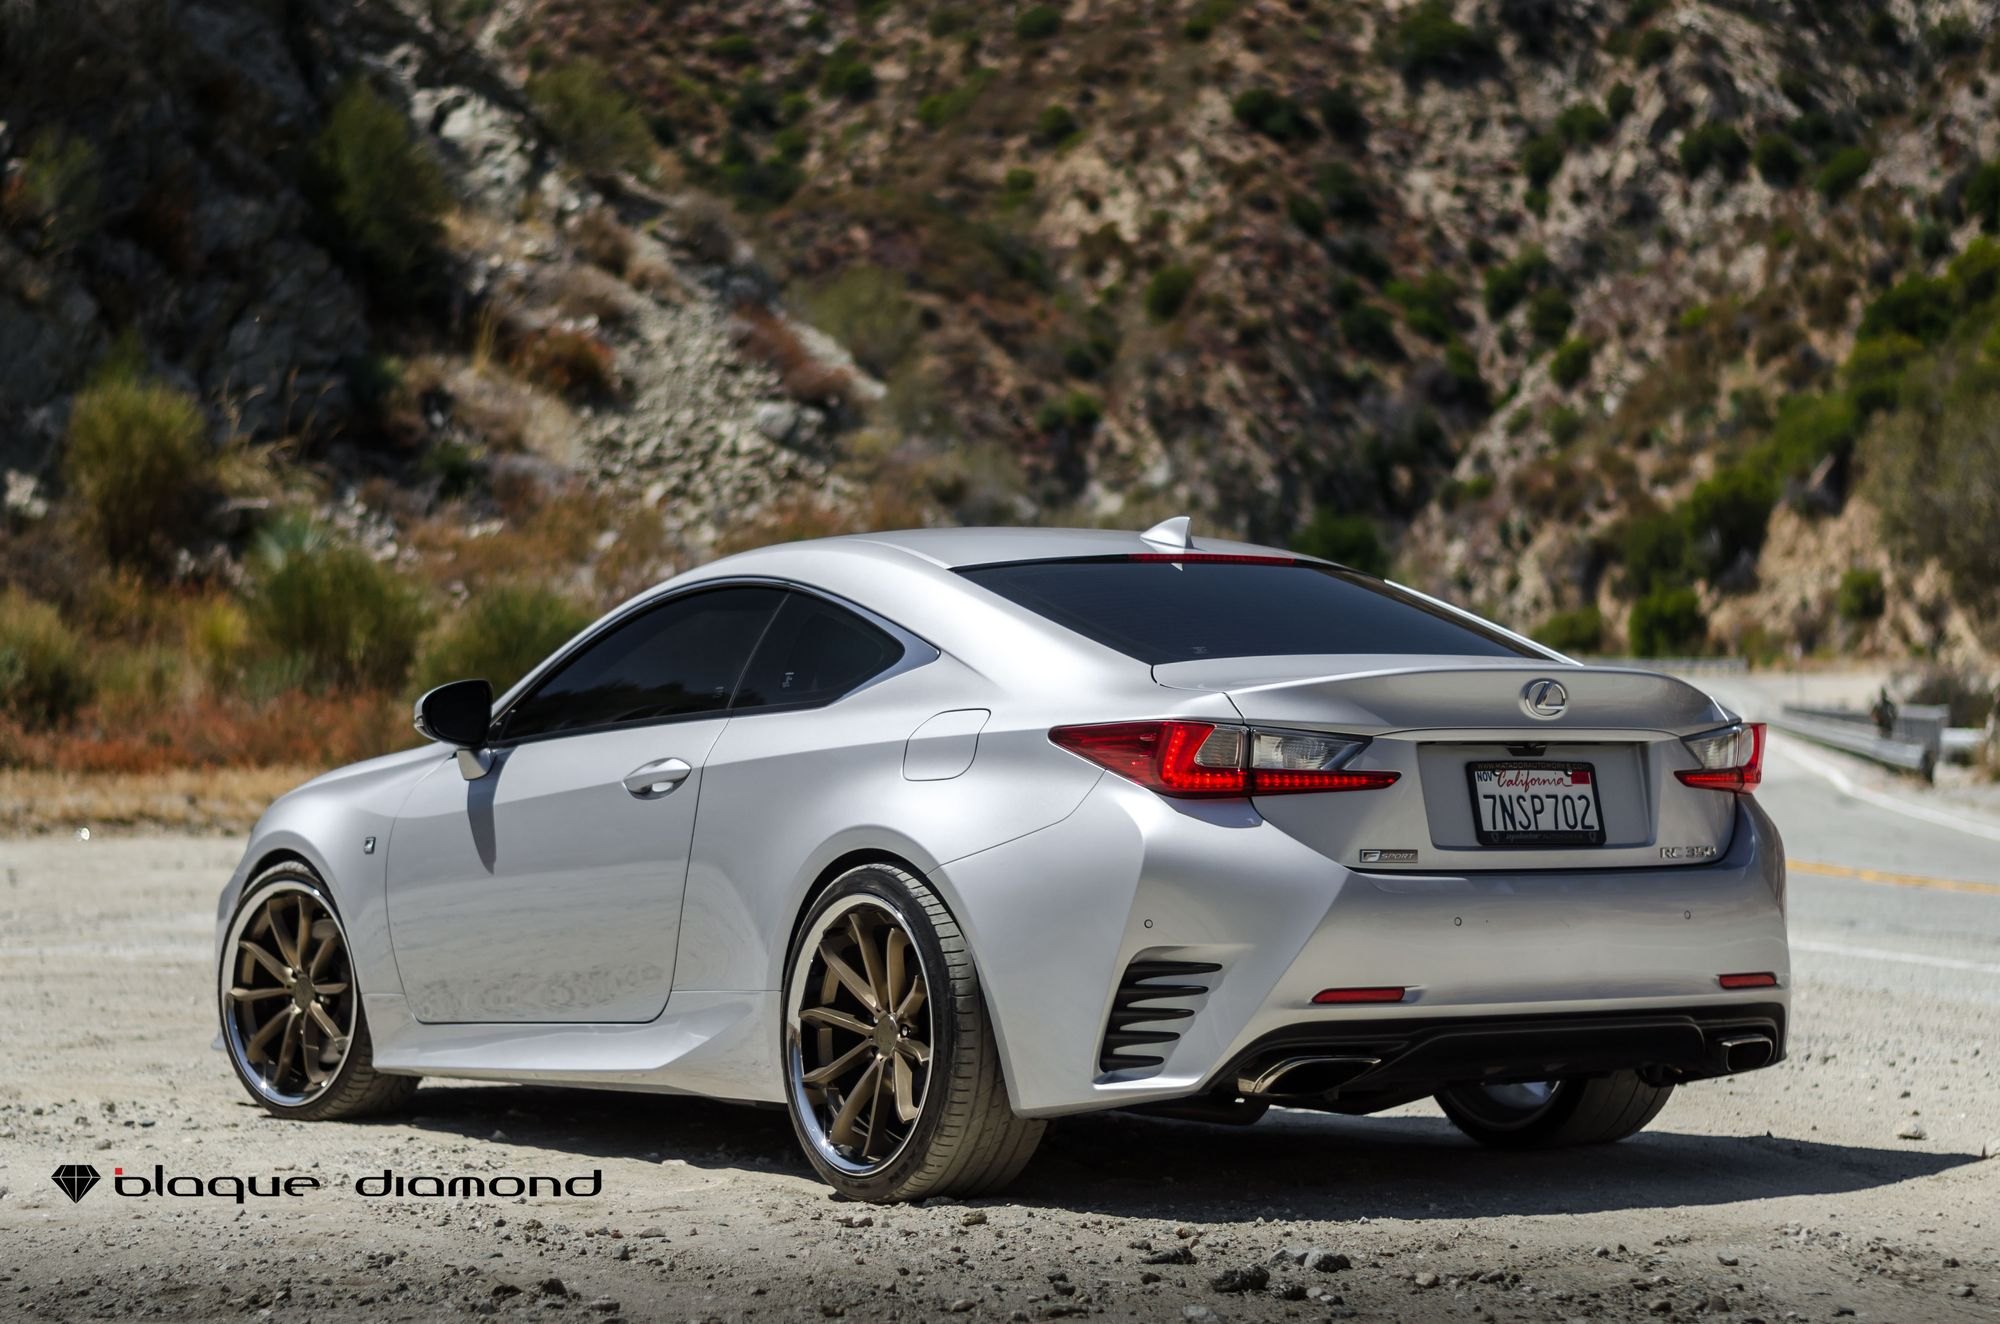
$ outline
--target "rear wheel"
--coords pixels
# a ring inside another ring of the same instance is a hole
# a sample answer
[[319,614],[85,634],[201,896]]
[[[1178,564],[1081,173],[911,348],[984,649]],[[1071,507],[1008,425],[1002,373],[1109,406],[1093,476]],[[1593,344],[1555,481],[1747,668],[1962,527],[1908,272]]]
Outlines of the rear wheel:
[[219,963],[219,1004],[224,1043],[234,1070],[253,1098],[274,1115],[299,1120],[327,1120],[390,1111],[406,1102],[419,1084],[414,1077],[385,1075],[373,1069],[372,1049],[345,931],[321,880],[303,865],[288,862],[265,872],[246,887]]
[[1486,1146],[1510,1149],[1548,1148],[1615,1142],[1638,1132],[1659,1113],[1673,1093],[1673,1085],[1650,1086],[1631,1070],[1598,1077],[1571,1077],[1545,1081],[1451,1087],[1435,1096],[1445,1113],[1461,1131]]
[[801,1144],[824,1180],[849,1197],[875,1202],[903,1201],[948,1193],[966,1195],[997,1191],[1026,1166],[1045,1124],[1015,1116],[1009,1104],[993,1030],[962,933],[938,897],[920,878],[895,867],[867,864],[837,878],[811,908],[799,933],[786,983],[784,1055],[788,1106]]

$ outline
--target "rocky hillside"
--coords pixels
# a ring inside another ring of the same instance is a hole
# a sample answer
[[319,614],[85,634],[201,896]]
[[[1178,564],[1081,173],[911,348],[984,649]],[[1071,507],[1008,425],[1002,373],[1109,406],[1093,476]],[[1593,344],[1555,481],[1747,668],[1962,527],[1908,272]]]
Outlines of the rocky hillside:
[[1141,524],[1164,514],[1385,569],[1582,651],[1849,651],[1988,659],[2000,565],[2000,335],[1993,6],[1666,0],[1099,0],[996,6],[878,0],[823,7],[792,0],[0,0],[0,590],[4,603],[0,762],[72,747],[38,732],[203,702],[250,707],[287,693],[395,695],[456,665],[504,673],[522,659],[467,656],[502,623],[522,653],[640,584],[730,547],[842,528],[995,519]]

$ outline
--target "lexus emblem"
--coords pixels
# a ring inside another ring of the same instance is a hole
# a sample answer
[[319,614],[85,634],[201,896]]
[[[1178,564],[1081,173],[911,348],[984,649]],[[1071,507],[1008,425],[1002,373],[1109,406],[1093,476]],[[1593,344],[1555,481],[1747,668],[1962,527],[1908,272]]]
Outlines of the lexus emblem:
[[1561,716],[1566,709],[1569,697],[1565,687],[1557,680],[1544,678],[1531,681],[1523,688],[1521,701],[1524,709],[1530,716],[1543,719],[1553,719]]

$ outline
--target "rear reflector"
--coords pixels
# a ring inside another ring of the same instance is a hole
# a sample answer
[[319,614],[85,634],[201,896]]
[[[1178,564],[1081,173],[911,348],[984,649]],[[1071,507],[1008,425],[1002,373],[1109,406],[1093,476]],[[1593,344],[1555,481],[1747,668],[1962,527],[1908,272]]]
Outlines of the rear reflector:
[[1058,727],[1049,732],[1051,742],[1164,795],[1179,797],[1225,797],[1379,789],[1394,785],[1401,775],[1396,771],[1348,770],[1342,767],[1366,746],[1366,739],[1318,733],[1268,731],[1199,721],[1159,720]]
[[1767,726],[1755,723],[1684,741],[1703,766],[1689,770],[1677,770],[1676,775],[1683,783],[1692,787],[1738,792],[1754,791],[1760,784]]
[[1724,974],[1718,976],[1719,985],[1724,989],[1767,988],[1778,986],[1775,974],[1768,972]]
[[1322,990],[1313,996],[1312,1003],[1319,1005],[1355,1004],[1368,1003],[1393,1003],[1402,1001],[1406,992],[1405,987],[1359,987]]

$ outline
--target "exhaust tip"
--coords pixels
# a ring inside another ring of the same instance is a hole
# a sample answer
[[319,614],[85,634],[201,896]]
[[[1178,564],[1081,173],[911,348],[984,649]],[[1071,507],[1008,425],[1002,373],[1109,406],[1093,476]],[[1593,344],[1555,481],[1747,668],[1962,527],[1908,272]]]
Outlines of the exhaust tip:
[[1732,1073],[1748,1071],[1769,1065],[1774,1060],[1775,1048],[1773,1042],[1768,1036],[1756,1035],[1731,1038],[1723,1041],[1720,1046],[1725,1071]]
[[1326,1095],[1380,1064],[1380,1059],[1371,1057],[1314,1055],[1286,1058],[1272,1063],[1254,1074],[1240,1075],[1237,1084],[1238,1093],[1250,1098],[1314,1098]]

